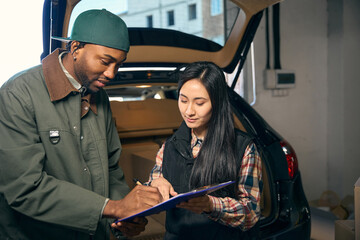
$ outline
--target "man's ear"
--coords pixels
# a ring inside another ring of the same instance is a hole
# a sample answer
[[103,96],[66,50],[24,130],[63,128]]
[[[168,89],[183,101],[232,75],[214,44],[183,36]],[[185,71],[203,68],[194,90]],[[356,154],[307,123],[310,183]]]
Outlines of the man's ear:
[[73,42],[72,40],[71,47],[71,52],[72,56],[79,48],[80,50],[80,42],[74,40]]

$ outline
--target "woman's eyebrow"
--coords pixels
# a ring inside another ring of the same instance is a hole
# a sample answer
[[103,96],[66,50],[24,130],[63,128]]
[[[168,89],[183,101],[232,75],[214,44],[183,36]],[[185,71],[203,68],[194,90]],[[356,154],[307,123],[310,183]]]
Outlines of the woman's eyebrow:
[[[196,100],[207,100],[207,98],[203,97],[196,97],[192,99]],[[185,95],[180,93],[180,96],[184,97],[188,99],[189,98]]]

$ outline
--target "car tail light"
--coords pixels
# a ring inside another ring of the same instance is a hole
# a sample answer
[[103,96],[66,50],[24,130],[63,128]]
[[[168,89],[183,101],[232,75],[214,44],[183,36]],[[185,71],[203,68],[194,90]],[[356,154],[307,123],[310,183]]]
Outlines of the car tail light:
[[296,154],[294,150],[290,144],[284,140],[280,142],[280,144],[284,153],[285,153],[286,158],[288,167],[288,172],[289,176],[291,179],[294,178],[295,174],[298,170],[298,162]]

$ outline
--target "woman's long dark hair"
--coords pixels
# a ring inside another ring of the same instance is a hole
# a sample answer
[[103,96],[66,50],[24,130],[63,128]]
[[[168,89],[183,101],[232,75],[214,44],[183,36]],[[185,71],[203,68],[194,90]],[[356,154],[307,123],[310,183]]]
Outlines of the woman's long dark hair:
[[179,74],[178,94],[182,87],[188,80],[197,79],[204,85],[210,97],[212,108],[212,114],[208,124],[208,129],[202,147],[194,164],[189,184],[190,189],[216,183],[232,180],[236,181],[237,171],[235,156],[235,139],[234,126],[231,108],[227,92],[228,87],[226,83],[224,74],[218,66],[210,62],[196,62],[188,65],[183,72]]

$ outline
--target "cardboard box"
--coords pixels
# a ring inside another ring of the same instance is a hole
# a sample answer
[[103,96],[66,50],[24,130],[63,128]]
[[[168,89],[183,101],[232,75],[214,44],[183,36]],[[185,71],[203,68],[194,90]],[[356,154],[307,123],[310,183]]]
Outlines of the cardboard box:
[[335,221],[335,240],[355,240],[355,224],[354,220],[339,220]]
[[355,184],[354,191],[354,196],[355,214],[355,233],[356,239],[360,239],[360,177]]
[[349,215],[347,211],[343,206],[340,205],[336,207],[332,209],[331,208],[331,212],[339,219],[343,220],[347,219]]
[[348,195],[346,199],[345,198],[342,202],[339,197],[334,191],[329,190],[322,192],[320,199],[314,200],[309,202],[310,207],[315,208],[318,210],[331,214],[331,219],[335,219],[344,220],[348,218],[349,214],[349,213],[345,206],[349,205],[348,202],[353,202],[354,197],[352,195],[352,200],[350,201]]

